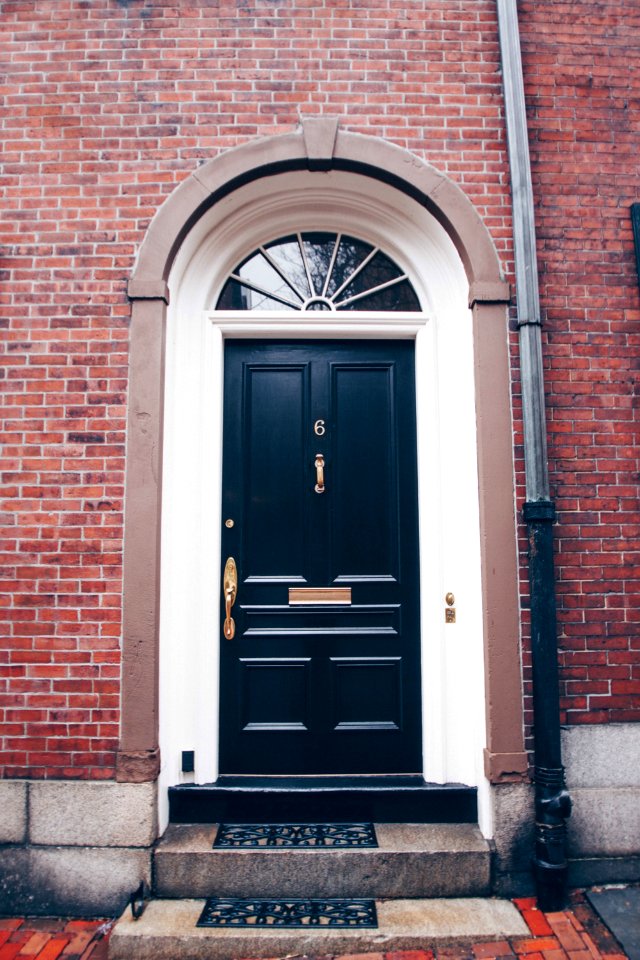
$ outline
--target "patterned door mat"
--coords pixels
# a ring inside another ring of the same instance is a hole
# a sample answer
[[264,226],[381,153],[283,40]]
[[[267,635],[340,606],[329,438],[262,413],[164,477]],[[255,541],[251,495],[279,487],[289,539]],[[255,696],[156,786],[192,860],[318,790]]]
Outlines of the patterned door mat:
[[378,927],[375,900],[355,899],[242,899],[212,897],[208,899],[197,923],[197,927],[242,927],[265,926],[294,927],[318,926],[325,927]]
[[220,824],[212,847],[250,847],[255,848],[278,847],[309,848],[374,848],[378,846],[374,825],[370,823],[287,823],[285,824]]

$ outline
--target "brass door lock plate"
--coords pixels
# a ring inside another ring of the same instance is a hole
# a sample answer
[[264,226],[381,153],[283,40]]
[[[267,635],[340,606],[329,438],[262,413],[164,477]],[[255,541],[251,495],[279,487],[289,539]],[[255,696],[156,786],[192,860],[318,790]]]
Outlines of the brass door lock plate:
[[455,597],[453,593],[449,591],[444,598],[447,605],[445,609],[445,623],[448,624],[456,623]]

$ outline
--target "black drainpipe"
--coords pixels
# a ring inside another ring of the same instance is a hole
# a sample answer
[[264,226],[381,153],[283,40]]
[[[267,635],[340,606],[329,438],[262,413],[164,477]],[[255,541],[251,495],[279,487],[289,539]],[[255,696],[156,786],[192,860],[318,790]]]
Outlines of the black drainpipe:
[[566,855],[566,821],[571,811],[571,801],[565,785],[561,754],[555,589],[554,584],[553,529],[555,506],[550,497],[548,476],[539,294],[531,174],[516,0],[497,0],[513,209],[516,283],[523,415],[526,498],[522,511],[528,534],[534,721],[535,847],[533,862],[539,907],[544,910],[559,910],[565,905],[568,866]]

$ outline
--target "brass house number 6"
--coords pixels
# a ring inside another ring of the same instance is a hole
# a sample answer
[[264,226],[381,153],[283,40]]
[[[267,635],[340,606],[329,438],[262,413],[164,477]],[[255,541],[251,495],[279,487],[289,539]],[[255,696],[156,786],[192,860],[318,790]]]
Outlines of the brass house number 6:
[[326,434],[325,420],[319,418],[314,424],[314,431],[317,436],[322,436]]

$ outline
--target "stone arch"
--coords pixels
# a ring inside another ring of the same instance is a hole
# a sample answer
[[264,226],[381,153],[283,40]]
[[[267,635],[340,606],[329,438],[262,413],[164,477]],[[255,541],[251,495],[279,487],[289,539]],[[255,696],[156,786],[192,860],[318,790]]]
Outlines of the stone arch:
[[304,121],[300,132],[256,140],[221,154],[199,167],[172,193],[153,218],[141,247],[128,288],[130,299],[169,299],[167,280],[176,254],[192,227],[212,205],[248,181],[289,170],[353,170],[394,185],[423,204],[445,228],[455,245],[465,267],[470,287],[470,300],[504,302],[509,299],[509,289],[503,279],[498,258],[490,236],[475,208],[460,188],[436,169],[412,154],[384,140],[340,131],[335,120],[318,119]]
[[126,502],[122,719],[117,779],[135,781],[156,779],[159,767],[158,736],[158,651],[164,347],[164,326],[170,294],[168,280],[175,257],[196,223],[216,203],[242,185],[262,177],[291,170],[348,170],[385,182],[414,198],[440,222],[453,242],[463,263],[469,284],[469,304],[473,311],[478,447],[487,730],[486,773],[491,782],[521,778],[527,766],[523,743],[511,423],[505,305],[510,297],[491,238],[478,213],[460,188],[419,158],[383,140],[339,131],[336,119],[322,118],[304,121],[296,133],[254,141],[215,157],[192,173],[169,197],[151,222],[127,289],[132,303]]

